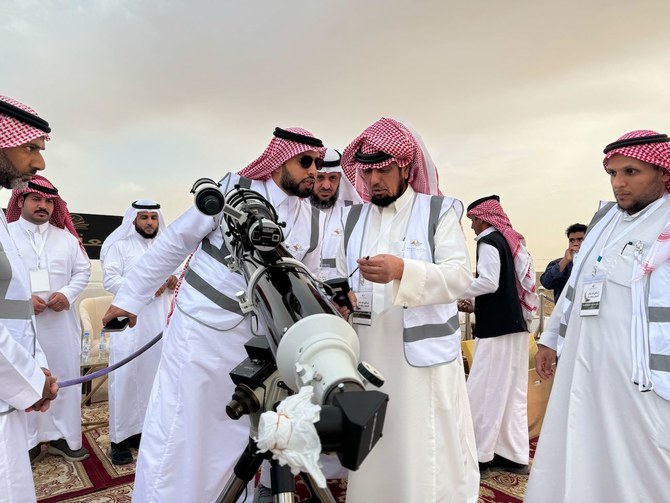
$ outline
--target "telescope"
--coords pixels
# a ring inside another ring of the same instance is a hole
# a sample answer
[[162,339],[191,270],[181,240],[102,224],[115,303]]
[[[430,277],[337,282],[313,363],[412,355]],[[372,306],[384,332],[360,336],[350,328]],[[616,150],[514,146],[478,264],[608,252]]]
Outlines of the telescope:
[[[320,283],[300,261],[294,259],[282,244],[284,240],[283,227],[273,206],[258,192],[236,185],[220,200],[209,183],[201,183],[213,197],[200,197],[201,205],[196,198],[196,206],[204,213],[210,215],[222,212],[227,229],[224,240],[230,253],[224,261],[231,271],[242,273],[247,289],[238,293],[237,298],[243,313],[253,313],[265,335],[257,335],[245,344],[248,357],[229,373],[236,386],[233,396],[225,410],[233,420],[249,414],[252,427],[249,444],[241,456],[228,483],[217,501],[234,503],[259,468],[263,458],[258,452],[254,439],[261,414],[274,410],[284,400],[306,386],[313,387],[314,400],[321,408],[319,421],[315,424],[323,452],[336,453],[344,468],[356,470],[381,437],[388,396],[376,390],[366,390],[366,384],[380,387],[384,378],[368,363],[359,361],[359,341],[354,329],[341,316],[330,296],[341,304],[347,304],[348,283],[346,279]],[[274,501],[290,502],[294,491],[293,477],[287,468],[272,460],[272,474]],[[319,492],[308,480],[308,485],[322,502],[334,501],[328,490]]]

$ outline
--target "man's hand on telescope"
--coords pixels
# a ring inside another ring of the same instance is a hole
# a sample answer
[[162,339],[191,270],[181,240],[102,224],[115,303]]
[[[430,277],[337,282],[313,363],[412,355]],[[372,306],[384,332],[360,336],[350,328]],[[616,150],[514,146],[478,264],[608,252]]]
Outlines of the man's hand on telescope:
[[111,305],[103,317],[102,322],[104,327],[111,319],[119,317],[120,318],[129,318],[129,327],[134,327],[136,323],[137,319],[137,315],[128,312],[124,310],[113,305]]
[[[351,312],[348,307],[335,304],[341,316],[346,320],[350,316]],[[356,309],[357,305],[357,299],[355,294],[353,291],[349,291],[347,294],[352,306]]]
[[386,254],[380,254],[372,257],[364,257],[357,260],[359,266],[359,270],[364,279],[376,283],[386,284],[394,280],[401,280],[404,270],[404,262],[402,258],[394,255]]

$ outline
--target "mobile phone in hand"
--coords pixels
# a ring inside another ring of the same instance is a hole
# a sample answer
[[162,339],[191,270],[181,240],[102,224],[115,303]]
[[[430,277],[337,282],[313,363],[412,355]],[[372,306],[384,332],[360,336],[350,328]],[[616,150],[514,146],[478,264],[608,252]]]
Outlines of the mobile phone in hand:
[[104,325],[104,330],[107,332],[118,332],[124,330],[128,325],[130,320],[126,317],[117,317],[111,319],[108,323]]

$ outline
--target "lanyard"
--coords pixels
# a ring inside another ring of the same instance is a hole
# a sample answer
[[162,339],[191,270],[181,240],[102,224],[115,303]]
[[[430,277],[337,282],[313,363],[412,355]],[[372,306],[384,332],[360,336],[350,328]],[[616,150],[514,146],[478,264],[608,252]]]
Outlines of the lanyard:
[[602,259],[605,254],[618,240],[624,233],[628,233],[641,224],[665,202],[664,198],[660,198],[650,205],[648,210],[632,224],[625,229],[624,229],[613,239],[611,239],[614,232],[621,220],[624,213],[620,212],[614,220],[612,225],[603,244],[602,248],[595,261],[592,272],[593,277],[597,274],[598,268]]
[[29,235],[29,239],[31,246],[35,252],[37,259],[37,266],[39,270],[41,263],[41,258],[46,242],[48,230],[48,226],[45,231],[45,232],[41,234],[42,238],[41,243],[39,249],[35,240],[35,234],[39,232],[39,227],[36,227],[34,233],[26,229],[25,228],[25,232]]

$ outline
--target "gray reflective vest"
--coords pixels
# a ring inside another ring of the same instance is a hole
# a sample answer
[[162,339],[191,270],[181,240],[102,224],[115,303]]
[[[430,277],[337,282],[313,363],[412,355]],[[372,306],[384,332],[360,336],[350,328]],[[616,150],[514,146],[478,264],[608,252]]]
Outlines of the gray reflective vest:
[[[448,304],[438,304],[405,308],[403,312],[403,343],[405,358],[410,365],[418,367],[431,366],[450,362],[459,357],[461,334],[456,302]],[[434,263],[435,233],[441,218],[452,206],[460,219],[463,209],[461,202],[452,198],[441,196],[431,196],[417,193],[409,221],[427,223],[427,225],[408,225],[402,257]],[[357,268],[356,259],[359,255],[359,247],[363,237],[366,217],[371,208],[370,204],[352,206],[345,224],[344,236],[348,270],[352,271]],[[352,276],[353,284],[359,284],[360,276],[358,271]]]

